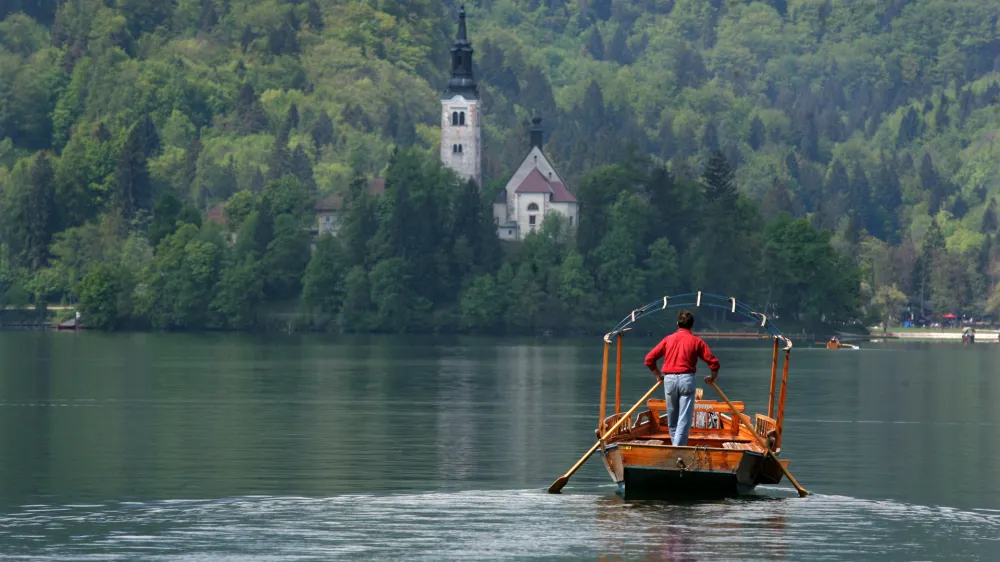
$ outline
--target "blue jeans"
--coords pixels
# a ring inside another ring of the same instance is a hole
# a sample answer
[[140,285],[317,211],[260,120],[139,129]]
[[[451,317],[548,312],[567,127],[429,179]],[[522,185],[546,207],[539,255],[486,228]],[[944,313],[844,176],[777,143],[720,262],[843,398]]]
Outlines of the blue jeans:
[[687,445],[690,429],[693,424],[696,386],[694,373],[685,373],[687,374],[664,375],[664,385],[668,410],[668,423],[672,445],[683,446]]

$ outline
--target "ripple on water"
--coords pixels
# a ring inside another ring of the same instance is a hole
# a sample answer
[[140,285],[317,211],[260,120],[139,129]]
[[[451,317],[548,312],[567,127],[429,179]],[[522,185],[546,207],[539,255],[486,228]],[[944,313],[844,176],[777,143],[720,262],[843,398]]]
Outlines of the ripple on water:
[[[553,496],[537,490],[518,490],[396,495],[348,495],[325,498],[255,496],[213,500],[179,500],[64,506],[31,505],[0,516],[0,541],[6,557],[28,559],[219,559],[292,560],[340,558],[393,559],[512,559],[617,556],[632,558],[653,555],[673,560],[728,559],[934,559],[943,558],[986,559],[1000,544],[1000,513],[991,510],[971,511],[833,496],[816,495],[803,499],[768,498],[700,503],[625,502],[612,495],[572,494]],[[768,489],[767,493],[785,493],[779,489]]]

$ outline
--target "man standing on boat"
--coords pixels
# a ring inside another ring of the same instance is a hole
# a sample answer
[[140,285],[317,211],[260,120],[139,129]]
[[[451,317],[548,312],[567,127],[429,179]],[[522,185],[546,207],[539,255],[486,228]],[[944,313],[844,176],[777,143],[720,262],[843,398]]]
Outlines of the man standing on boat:
[[[693,424],[696,387],[695,378],[698,357],[708,364],[712,374],[705,380],[714,382],[720,368],[720,363],[703,340],[692,334],[691,330],[694,324],[694,315],[685,309],[678,313],[678,330],[665,338],[646,355],[645,364],[657,378],[663,378],[668,408],[668,422],[672,445],[687,446],[689,431]],[[657,368],[657,361],[663,357],[663,368]]]

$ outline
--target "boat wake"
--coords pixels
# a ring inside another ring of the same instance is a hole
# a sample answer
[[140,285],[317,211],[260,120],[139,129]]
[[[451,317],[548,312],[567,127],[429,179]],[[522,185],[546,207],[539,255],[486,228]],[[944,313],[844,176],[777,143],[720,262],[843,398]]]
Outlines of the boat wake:
[[282,559],[513,559],[612,556],[665,555],[670,559],[772,559],[776,556],[797,559],[881,559],[988,558],[1000,545],[1000,512],[993,510],[966,510],[815,494],[803,499],[782,499],[794,495],[794,489],[779,487],[761,487],[758,500],[737,499],[695,503],[625,502],[612,493],[582,493],[546,494],[543,489],[387,495],[347,495],[324,498],[261,496],[206,500],[174,500],[147,502],[111,502],[83,505],[27,505],[0,515],[0,540],[6,559],[77,559],[89,557],[132,559],[176,559],[203,556],[261,560]]

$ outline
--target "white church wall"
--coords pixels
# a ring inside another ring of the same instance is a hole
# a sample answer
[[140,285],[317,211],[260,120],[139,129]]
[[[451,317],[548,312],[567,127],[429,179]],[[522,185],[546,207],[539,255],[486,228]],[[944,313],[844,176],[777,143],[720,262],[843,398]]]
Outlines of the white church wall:
[[[522,193],[517,195],[516,201],[517,211],[517,222],[519,229],[519,234],[521,238],[540,229],[543,218],[547,208],[546,204],[549,194],[545,193]],[[533,204],[537,206],[537,209],[528,210]],[[534,224],[532,224],[532,217],[534,217]]]
[[551,178],[551,181],[561,181],[554,169],[542,153],[537,147],[533,147],[526,158],[508,182],[505,189],[507,194],[509,218],[512,220],[519,220],[518,210],[515,203],[516,189],[532,171],[536,168],[547,178]]

